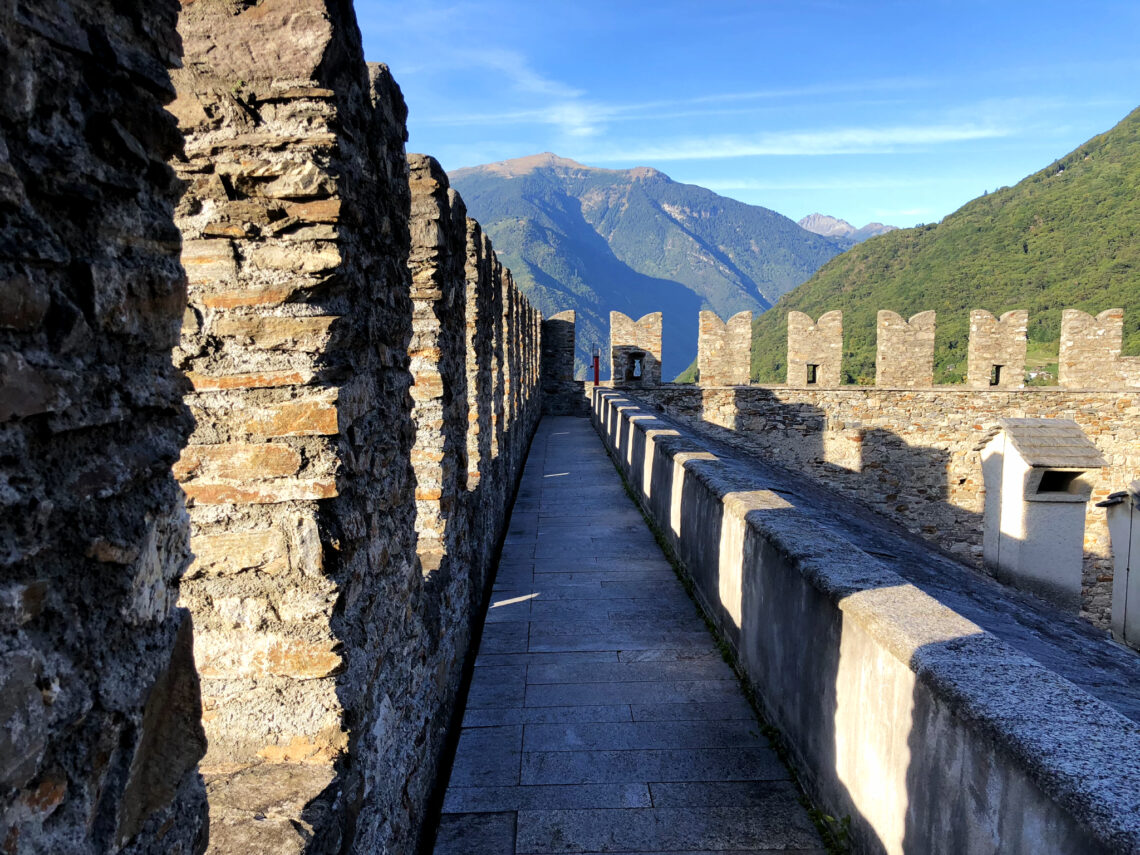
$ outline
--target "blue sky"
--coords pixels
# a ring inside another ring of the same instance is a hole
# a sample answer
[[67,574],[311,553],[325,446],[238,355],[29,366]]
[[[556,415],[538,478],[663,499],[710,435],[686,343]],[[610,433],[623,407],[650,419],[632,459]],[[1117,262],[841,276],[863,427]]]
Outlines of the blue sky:
[[674,178],[797,218],[816,211],[862,224],[875,220],[901,226],[938,220],[980,193],[1014,183],[1113,125],[1140,103],[1140,2],[911,1],[781,0],[722,2],[591,0],[570,3],[355,0],[368,60],[388,63],[409,104],[409,150],[434,154],[447,170],[547,151],[606,169],[650,165]]

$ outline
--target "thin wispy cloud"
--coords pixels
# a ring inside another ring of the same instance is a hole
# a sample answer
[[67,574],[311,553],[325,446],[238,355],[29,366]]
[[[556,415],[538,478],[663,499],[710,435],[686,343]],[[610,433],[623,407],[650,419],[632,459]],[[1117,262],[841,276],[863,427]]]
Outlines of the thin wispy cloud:
[[883,127],[855,127],[815,131],[766,133],[753,136],[723,136],[681,139],[650,146],[594,151],[588,156],[594,160],[602,162],[705,160],[765,156],[813,156],[851,154],[884,154],[912,148],[1010,136],[1014,132],[1004,127],[936,124],[932,125],[906,125]]
[[713,190],[779,191],[784,192],[872,190],[908,187],[938,183],[933,179],[906,180],[886,177],[874,178],[788,181],[758,180],[740,177],[725,179],[694,179],[689,182]]

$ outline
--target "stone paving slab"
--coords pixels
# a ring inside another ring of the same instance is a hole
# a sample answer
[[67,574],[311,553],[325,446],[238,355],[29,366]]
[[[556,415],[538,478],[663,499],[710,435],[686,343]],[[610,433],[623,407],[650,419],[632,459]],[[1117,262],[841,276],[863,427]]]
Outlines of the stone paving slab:
[[783,766],[760,729],[736,679],[629,498],[587,419],[544,418],[534,439],[499,564],[434,850],[437,855],[534,855],[558,853],[648,855],[731,855],[769,851],[823,853],[822,845]]

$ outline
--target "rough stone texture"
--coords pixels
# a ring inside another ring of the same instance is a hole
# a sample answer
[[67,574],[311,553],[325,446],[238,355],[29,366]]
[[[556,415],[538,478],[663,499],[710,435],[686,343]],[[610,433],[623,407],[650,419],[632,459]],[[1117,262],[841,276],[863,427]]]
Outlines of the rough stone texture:
[[879,310],[877,321],[876,386],[899,388],[927,387],[933,385],[933,369],[935,334],[935,312],[927,311],[915,315],[907,321],[893,311]]
[[[842,341],[842,314],[839,310],[825,313],[814,323],[808,315],[796,311],[788,312],[787,385],[795,387],[814,385],[828,388],[838,386],[841,378]],[[813,380],[811,366],[815,366]]]
[[[1025,351],[1027,340],[1025,332],[1029,325],[1029,313],[1023,309],[1016,309],[997,318],[983,309],[974,309],[970,314],[970,341],[966,358],[966,385],[979,389],[995,387],[999,389],[1023,389],[1025,385]],[[994,374],[995,368],[1000,368],[995,379]]]
[[543,412],[552,415],[588,415],[588,408],[583,389],[585,383],[574,379],[575,333],[576,314],[572,309],[556,314],[545,320],[540,319],[542,344],[540,369],[543,395]]
[[917,391],[851,387],[825,391],[759,387],[730,390],[702,390],[670,387],[638,393],[667,413],[690,423],[723,428],[716,436],[858,498],[978,568],[982,566],[982,514],[985,503],[980,451],[1002,418],[1073,418],[1110,463],[1097,474],[1085,524],[1082,613],[1097,625],[1108,627],[1113,567],[1104,511],[1094,504],[1130,482],[1140,470],[1140,396],[1129,392],[1076,393],[1059,390],[987,391],[948,387]]
[[[610,345],[611,381],[614,386],[622,385],[646,387],[658,386],[661,382],[660,367],[661,360],[662,316],[660,312],[648,314],[635,321],[620,312],[610,311]],[[635,375],[635,359],[640,366],[640,374]]]
[[[850,817],[854,851],[898,853],[1132,853],[1140,847],[1140,725],[963,615],[959,607],[978,613],[977,590],[966,600],[933,584],[920,587],[892,568],[907,566],[884,551],[911,552],[906,533],[870,537],[877,550],[871,554],[866,527],[847,522],[858,510],[830,500],[826,492],[743,459],[615,391],[593,393],[595,425],[647,513],[654,518],[692,581],[694,593],[754,689],[768,719],[780,730],[807,786],[830,815]],[[1001,592],[990,600],[995,616],[1020,611],[1019,594]],[[1089,661],[1119,654],[1103,641]],[[1103,693],[1103,681],[1089,690]]]
[[165,162],[182,145],[173,120],[162,108],[174,97],[167,69],[179,64],[178,5],[170,0],[147,3],[62,0],[51,4],[7,3],[0,7],[0,528],[0,848],[4,853],[195,852],[204,846],[205,793],[196,765],[205,748],[189,614],[176,606],[180,577],[189,560],[188,520],[170,468],[192,425],[181,397],[185,381],[170,360],[185,302],[185,277],[178,261],[179,236],[172,219],[179,188]]
[[752,312],[748,311],[738,313],[723,323],[715,312],[701,311],[699,317],[698,346],[698,383],[703,386],[748,385],[751,359]]
[[411,251],[408,262],[412,273],[413,334],[409,352],[412,377],[413,418],[417,432],[411,457],[416,480],[416,517],[417,553],[425,576],[439,568],[446,555],[452,563],[463,567],[470,559],[455,551],[461,546],[455,535],[466,527],[459,502],[460,492],[466,489],[467,458],[466,267],[467,217],[462,200],[449,188],[446,173],[433,158],[412,153],[408,156],[411,194]]
[[1094,317],[1080,310],[1067,309],[1062,312],[1062,324],[1059,359],[1059,385],[1066,388],[1083,389],[1099,389],[1127,387],[1140,387],[1140,357],[1121,357],[1123,329],[1123,309],[1109,309]]

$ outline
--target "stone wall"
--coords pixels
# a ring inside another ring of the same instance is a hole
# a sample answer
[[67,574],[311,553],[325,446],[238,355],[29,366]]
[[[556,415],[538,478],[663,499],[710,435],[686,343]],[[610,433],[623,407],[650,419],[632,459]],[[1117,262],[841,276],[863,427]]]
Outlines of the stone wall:
[[610,316],[610,355],[612,384],[649,387],[660,385],[662,326],[662,316],[661,312],[648,314],[635,322],[621,312],[611,311]]
[[966,384],[975,388],[993,388],[1024,389],[1027,345],[1028,312],[1024,310],[1006,311],[999,320],[986,310],[972,310],[970,317]]
[[[696,599],[772,725],[777,728],[807,790],[826,813],[844,818],[853,852],[935,855],[1136,852],[1140,847],[1140,727],[1114,706],[1104,684],[1126,679],[1127,671],[1092,679],[1095,696],[1037,660],[1032,638],[1051,634],[1049,611],[1026,623],[1021,641],[1002,639],[985,612],[1008,613],[1022,608],[1019,595],[968,602],[935,587],[930,593],[828,525],[812,502],[730,450],[710,452],[707,438],[656,414],[639,400],[661,393],[595,390],[592,394],[594,424],[635,497],[672,549]],[[1087,661],[1110,660],[1118,653],[1106,639],[1081,638],[1078,659],[1095,646]]]
[[840,385],[842,350],[842,313],[838,311],[827,312],[815,322],[807,315],[796,311],[788,312],[787,385],[799,387],[813,385],[833,387]]
[[534,379],[521,371],[538,343],[523,339],[526,305],[434,160],[413,155],[409,179],[403,97],[383,66],[366,66],[351,6],[322,0],[277,0],[258,4],[200,0],[184,7],[180,28],[187,51],[175,108],[188,143],[179,170],[189,189],[178,212],[190,282],[190,306],[177,359],[195,384],[190,403],[199,424],[177,468],[190,506],[195,560],[182,596],[199,624],[194,648],[203,680],[210,749],[202,767],[209,787],[213,851],[411,851],[420,832],[489,567],[537,414]]
[[698,346],[698,382],[703,386],[736,385],[748,385],[751,363],[752,325],[752,313],[748,311],[737,313],[725,323],[712,311],[701,311],[699,317]]
[[1062,313],[1062,323],[1059,358],[1059,385],[1066,388],[1083,389],[1117,388],[1123,385],[1133,388],[1140,387],[1140,357],[1121,357],[1123,330],[1123,309],[1109,309],[1093,317],[1083,311],[1068,309]]
[[205,750],[189,614],[176,606],[180,577],[189,560],[188,519],[170,469],[192,425],[182,399],[184,380],[170,363],[186,299],[172,210],[180,189],[165,161],[182,145],[173,121],[162,107],[174,97],[167,69],[179,64],[178,3],[62,0],[52,4],[7,3],[0,10],[0,448],[0,846],[5,853],[76,852],[198,852],[204,845],[205,796],[196,765]]
[[907,321],[893,311],[879,310],[877,321],[876,385],[882,387],[907,388],[932,386],[933,382],[933,370],[935,335],[935,312],[927,311],[915,315]]
[[583,392],[584,382],[574,380],[576,314],[572,309],[553,315],[550,319],[540,320],[542,341],[540,371],[542,383],[544,413],[556,415],[588,415],[588,407]]
[[677,386],[639,392],[639,397],[686,423],[712,432],[716,437],[854,497],[917,532],[981,571],[984,494],[980,454],[999,417],[1073,418],[1111,464],[1099,471],[1086,517],[1082,603],[1083,614],[1097,625],[1108,626],[1113,568],[1104,511],[1094,503],[1128,484],[1140,470],[1140,396],[1135,393],[1087,392],[1035,389],[1021,391],[979,390],[950,387],[911,391],[856,387],[822,390],[757,387],[701,390]]

